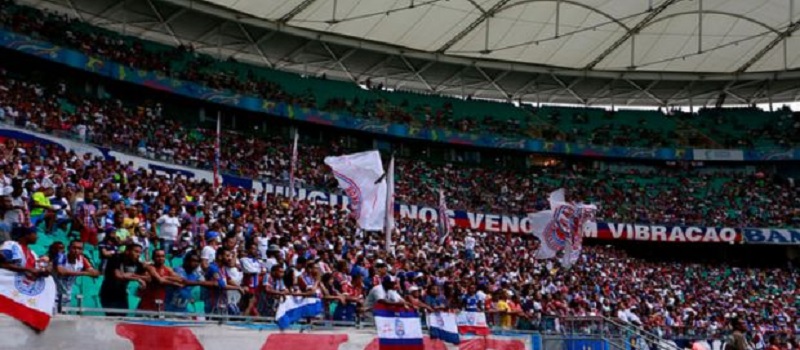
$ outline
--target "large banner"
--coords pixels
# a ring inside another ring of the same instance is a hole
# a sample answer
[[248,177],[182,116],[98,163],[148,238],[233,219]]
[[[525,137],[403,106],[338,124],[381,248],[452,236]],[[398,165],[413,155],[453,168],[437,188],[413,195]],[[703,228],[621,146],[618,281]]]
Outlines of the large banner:
[[131,68],[103,58],[89,57],[80,52],[61,47],[20,34],[0,30],[0,46],[51,61],[120,81],[142,85],[151,88],[195,99],[224,105],[249,111],[346,129],[397,137],[455,144],[543,153],[597,157],[661,160],[694,160],[697,155],[703,160],[745,161],[779,161],[800,159],[800,149],[716,150],[694,150],[690,148],[646,148],[593,145],[517,137],[508,137],[487,133],[467,133],[437,128],[423,128],[410,125],[361,118],[345,113],[332,113],[285,103],[266,100],[256,96],[239,94],[231,91],[215,89],[195,83],[172,78],[160,73]]
[[694,160],[701,161],[743,161],[745,158],[744,151],[740,150],[732,149],[693,149],[693,156]]
[[742,230],[743,232],[744,240],[749,243],[758,244],[789,244],[800,245],[800,229],[775,229],[753,228],[746,228]]
[[742,241],[741,229],[729,228],[722,228],[695,226],[681,226],[636,224],[610,223],[598,222],[596,228],[584,231],[584,237],[608,240],[629,240],[659,242],[683,242],[706,243],[734,243]]
[[[295,330],[279,332],[274,325],[242,324],[221,325],[188,321],[116,321],[99,318],[59,316],[53,319],[51,326],[44,332],[36,333],[10,319],[0,317],[0,336],[3,340],[1,349],[59,349],[80,350],[87,349],[178,350],[210,350],[225,349],[248,350],[272,349],[289,350],[379,350],[379,342],[374,329],[341,328],[322,331],[314,330],[302,333]],[[453,350],[457,349],[472,350],[528,350],[532,348],[530,335],[492,336],[482,337],[462,337],[459,345],[447,344],[440,340],[432,340],[426,335],[423,339],[423,348],[427,350]]]
[[[762,244],[785,244],[800,245],[800,229],[738,228],[664,225],[598,222],[584,227],[583,236],[587,238],[606,240],[626,240],[664,242],[729,243],[743,242]],[[44,134],[0,124],[0,138],[12,138],[25,142],[49,142],[80,153],[87,153],[117,160],[164,175],[192,178],[213,182],[213,175],[211,171],[203,170],[151,160]],[[532,222],[530,216],[520,216],[469,212],[461,210],[448,210],[447,215],[452,227],[492,233],[506,233],[523,234],[532,232]],[[223,186],[234,186],[264,191],[269,195],[278,195],[288,197],[291,191],[288,185],[268,183],[260,181],[222,174]],[[350,202],[347,196],[306,188],[298,188],[295,193],[296,198],[329,205],[348,207]],[[395,205],[395,216],[433,222],[438,221],[438,210],[435,206],[415,205],[400,203]]]

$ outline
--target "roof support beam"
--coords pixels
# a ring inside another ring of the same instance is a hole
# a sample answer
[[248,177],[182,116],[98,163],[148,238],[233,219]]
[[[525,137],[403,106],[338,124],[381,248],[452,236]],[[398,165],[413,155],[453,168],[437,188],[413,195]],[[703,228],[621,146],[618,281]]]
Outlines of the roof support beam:
[[[345,52],[340,58],[325,42],[321,42],[322,45],[329,54],[334,61],[334,65],[338,65],[352,82],[358,82],[357,78],[352,74],[348,67],[343,64],[344,59],[345,60],[353,54],[358,51],[355,47]],[[322,76],[323,74],[327,73],[327,70],[324,70],[317,73],[318,76]]]
[[[272,31],[267,33],[260,37],[259,39],[255,40],[242,24],[237,22],[237,24],[240,30],[247,39],[250,44],[249,46],[255,49],[264,63],[271,68],[274,68],[274,64],[265,54],[261,48],[260,44],[276,35],[278,32]],[[245,46],[231,55],[234,58],[239,54],[245,50]]]
[[[575,79],[572,83],[568,85],[563,82],[557,75],[551,74],[551,77],[566,91],[582,104],[585,105],[587,104],[586,99],[577,94],[572,88],[578,83],[584,79],[580,78]],[[550,100],[556,95],[552,94]]]
[[652,81],[646,88],[643,88],[634,82],[628,79],[624,80],[640,91],[640,95],[643,94],[647,96],[657,102],[659,106],[666,106],[666,102],[662,100],[650,92],[649,90],[656,85],[660,81],[656,80]]
[[430,91],[433,92],[434,90],[433,86],[427,82],[427,80],[422,77],[421,73],[428,69],[436,62],[430,61],[423,66],[423,67],[418,70],[402,55],[398,56],[410,70],[413,75]]
[[71,0],[66,0],[66,2],[73,13],[76,17],[82,21],[87,22],[80,11],[79,12],[76,6],[75,6],[73,1]]
[[501,0],[489,9],[484,12],[477,18],[461,31],[454,36],[436,51],[441,53],[446,51],[465,37],[474,30],[482,23],[490,17],[494,15],[497,11],[503,8],[510,0]]
[[742,73],[746,71],[759,61],[777,45],[784,41],[800,28],[800,21],[796,21],[789,26],[786,30],[782,32],[771,41],[759,51],[744,64],[735,71],[738,73]]
[[[616,80],[609,80],[609,82],[599,89],[592,94],[593,97],[587,98],[587,104],[589,104],[600,101],[612,94],[612,87]],[[610,97],[613,99],[613,96]],[[613,104],[609,103],[610,104],[613,106]]]
[[357,76],[359,82],[362,78],[366,76],[368,78],[378,69],[382,68],[390,61],[395,57],[391,55],[385,55],[382,60],[379,61],[374,64],[366,69]]
[[476,67],[476,70],[485,78],[487,83],[493,87],[504,96],[506,100],[510,102],[512,100],[512,96],[508,92],[496,83],[503,78],[510,72],[504,71],[494,78],[489,77],[481,67]]
[[127,0],[123,0],[116,3],[108,7],[93,17],[101,19],[106,19],[108,15],[112,14],[121,8],[122,8],[127,4]]
[[307,48],[312,42],[313,41],[309,40],[283,56],[277,61],[282,63],[284,64],[278,64],[278,67],[284,67],[292,64],[293,62],[289,61],[289,59]]
[[667,8],[679,0],[665,0],[662,4],[648,13],[646,17],[639,22],[632,28],[610,46],[587,65],[584,69],[587,70],[591,70],[627,41],[631,37],[645,27]]
[[182,8],[177,11],[167,18],[165,19],[161,13],[155,5],[151,0],[147,0],[148,5],[160,23],[155,26],[161,25],[169,33],[176,45],[182,45],[182,43],[178,36],[177,36],[169,23],[178,17],[186,11],[186,9]]
[[684,95],[688,97],[688,98],[692,98],[691,94],[691,90],[694,85],[696,81],[692,81],[687,84],[686,84],[684,88],[679,90],[669,97],[667,98],[666,102],[668,105],[670,101],[675,101],[679,96]]
[[214,34],[218,32],[217,28],[219,24],[215,25],[210,28],[205,32],[192,41],[194,46],[197,47],[198,42],[200,44],[206,45],[205,41],[211,38]]
[[457,78],[461,78],[463,73],[469,69],[473,67],[469,66],[465,66],[467,65],[463,66],[456,72],[436,85],[434,90],[435,92],[439,92],[443,91],[447,89],[447,85],[449,84]]
[[482,13],[486,13],[486,10],[482,8],[479,4],[474,1],[476,0],[468,0],[472,5]]
[[[749,104],[751,102],[741,97],[737,94],[732,92],[731,88],[735,86],[737,82],[734,79],[727,84],[725,86],[722,90],[721,92],[732,97],[740,102],[745,104]],[[747,84],[743,84],[742,87],[747,86]]]
[[511,100],[511,95],[507,91],[497,84],[497,82],[507,75],[510,72],[506,71],[500,73],[496,78],[491,78],[484,70],[479,67],[476,67],[476,70],[485,78],[487,82],[491,85],[499,92],[504,95],[506,100]]
[[512,98],[520,98],[528,93],[527,89],[537,84],[539,77],[538,73],[534,78],[531,79],[521,87],[514,92]]
[[315,2],[318,0],[305,0],[293,8],[279,19],[279,22],[286,23],[293,19],[297,15],[306,9]]

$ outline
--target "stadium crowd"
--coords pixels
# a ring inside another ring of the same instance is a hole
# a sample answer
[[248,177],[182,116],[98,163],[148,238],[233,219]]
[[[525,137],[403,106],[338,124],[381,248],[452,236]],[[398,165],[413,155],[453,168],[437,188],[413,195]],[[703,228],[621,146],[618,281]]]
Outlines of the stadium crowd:
[[[79,50],[86,54],[115,61],[135,68],[162,73],[170,77],[203,84],[213,88],[229,90],[260,97],[275,102],[281,102],[333,112],[345,112],[358,117],[409,124],[426,128],[437,127],[463,132],[485,131],[506,136],[543,138],[552,141],[566,141],[602,145],[656,147],[682,146],[713,147],[752,147],[755,137],[771,146],[785,148],[800,143],[800,114],[782,113],[780,117],[760,115],[774,121],[763,125],[746,125],[747,134],[740,134],[736,128],[729,130],[718,126],[726,124],[737,125],[747,121],[726,116],[725,110],[709,109],[696,114],[670,111],[657,117],[666,120],[671,119],[684,126],[681,131],[648,126],[645,117],[635,127],[617,119],[614,112],[606,112],[604,118],[607,122],[587,130],[579,126],[588,119],[587,113],[576,110],[570,110],[572,123],[564,124],[552,123],[563,117],[559,111],[542,111],[529,106],[508,110],[509,104],[495,103],[494,109],[504,110],[498,114],[512,114],[516,117],[503,118],[488,111],[474,112],[466,105],[457,107],[465,101],[454,98],[430,99],[429,95],[420,95],[422,100],[416,101],[414,93],[404,92],[405,99],[386,98],[393,93],[384,90],[384,85],[367,80],[361,83],[372,93],[361,97],[322,96],[311,88],[290,93],[284,84],[290,83],[270,78],[270,71],[237,62],[232,58],[222,62],[206,54],[196,52],[190,44],[170,47],[145,41],[88,25],[64,14],[54,13],[15,4],[13,0],[1,0],[0,5],[0,25],[12,31],[28,35],[59,45]],[[307,79],[297,76],[296,81]]]
[[[2,144],[2,227],[24,250],[2,246],[2,266],[33,275],[45,274],[40,262],[25,254],[40,238],[67,232],[66,240],[52,240],[45,255],[60,282],[63,303],[68,304],[76,278],[103,278],[98,298],[106,308],[185,311],[194,296],[192,288],[201,288],[206,314],[272,315],[278,298],[288,294],[321,296],[331,304],[329,317],[342,320],[352,319],[379,299],[405,303],[424,310],[457,309],[488,311],[495,326],[506,328],[540,329],[548,318],[602,315],[638,325],[665,337],[715,336],[727,330],[729,318],[737,316],[746,321],[752,334],[800,332],[797,313],[800,275],[796,269],[759,269],[735,267],[719,264],[658,263],[627,257],[623,251],[607,247],[585,247],[582,261],[569,271],[531,257],[538,243],[524,238],[455,229],[446,244],[435,244],[436,230],[432,223],[406,219],[399,220],[393,255],[383,250],[383,239],[358,230],[343,208],[279,197],[231,187],[216,192],[209,183],[161,176],[120,163],[65,151],[53,145],[19,143],[10,138]],[[128,305],[128,282],[138,284],[139,305]],[[99,247],[96,260],[82,254],[87,244]]]
[[[763,172],[748,173],[724,169],[715,171],[693,171],[682,168],[637,168],[614,170],[597,168],[581,163],[553,168],[533,168],[524,172],[514,169],[485,168],[455,164],[436,165],[421,159],[398,159],[397,201],[403,203],[435,206],[438,202],[437,189],[442,188],[448,196],[448,206],[454,209],[522,215],[545,207],[548,192],[561,187],[569,187],[576,198],[600,204],[599,219],[612,222],[739,227],[790,227],[800,223],[800,193],[790,182]],[[0,119],[18,126],[61,135],[158,160],[205,169],[212,169],[214,130],[187,127],[169,117],[169,106],[153,103],[149,105],[135,105],[120,99],[98,99],[76,94],[63,83],[36,83],[34,78],[0,69]],[[224,130],[221,136],[220,172],[282,184],[288,183],[290,142],[279,137],[264,138]],[[296,176],[299,186],[336,191],[336,183],[323,161],[324,156],[343,153],[348,150],[336,142],[328,145],[301,145]]]
[[[435,244],[436,228],[432,223],[401,218],[394,253],[385,252],[382,239],[357,230],[346,209],[234,188],[215,191],[209,183],[165,177],[129,165],[65,151],[54,146],[5,140],[1,147],[0,233],[17,242],[21,250],[2,249],[1,267],[35,275],[53,273],[60,283],[60,303],[70,304],[77,279],[102,278],[99,300],[106,308],[187,311],[198,298],[208,313],[272,315],[281,295],[317,295],[328,301],[331,319],[353,319],[383,297],[429,311],[442,308],[488,311],[495,326],[506,328],[541,329],[549,318],[601,315],[636,324],[665,337],[714,336],[729,329],[731,317],[741,317],[764,348],[764,333],[799,333],[800,275],[795,268],[767,270],[715,264],[657,263],[626,256],[623,251],[607,247],[585,247],[582,261],[569,271],[531,258],[538,243],[529,239],[454,228],[447,244]],[[398,164],[398,202],[436,205],[435,189],[444,188],[451,208],[521,214],[543,208],[550,190],[568,187],[573,197],[600,204],[599,219],[607,221],[738,227],[786,227],[800,222],[800,198],[795,187],[766,173],[696,172],[681,170],[609,170],[583,166],[537,169],[528,173],[453,165],[435,166],[422,160],[399,159]],[[170,119],[167,105],[132,106],[119,99],[95,99],[71,95],[68,86],[40,84],[4,73],[0,77],[0,119],[27,128],[63,135],[168,162],[209,169],[213,158],[213,130],[188,128]],[[256,93],[269,99],[316,107],[312,97],[292,96],[273,83],[252,78],[248,83],[203,69],[209,58],[197,54],[179,71],[164,62],[185,60],[191,48],[156,54],[135,42],[75,28],[76,24],[65,17],[14,6],[3,0],[0,21],[9,28],[145,69],[163,71],[184,79]],[[289,170],[289,142],[281,138],[261,139],[226,131],[222,135],[221,170],[235,175],[286,183]],[[333,190],[334,182],[321,157],[346,151],[345,147],[302,145],[297,173],[300,185]],[[38,241],[51,241],[39,262],[27,253]],[[128,283],[138,284],[139,305],[130,305]],[[98,250],[97,257],[83,255],[90,245]]]

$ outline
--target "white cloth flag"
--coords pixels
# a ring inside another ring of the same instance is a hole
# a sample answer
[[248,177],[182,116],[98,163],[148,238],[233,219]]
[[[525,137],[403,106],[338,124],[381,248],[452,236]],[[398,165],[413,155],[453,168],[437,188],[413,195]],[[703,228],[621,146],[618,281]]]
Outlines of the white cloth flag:
[[37,331],[45,330],[49,324],[55,304],[56,292],[55,282],[52,277],[47,277],[31,280],[23,275],[6,270],[0,270],[0,305],[0,312],[8,315],[19,320]]
[[575,214],[573,221],[575,226],[571,236],[571,241],[568,241],[565,247],[565,252],[561,259],[561,265],[566,268],[570,268],[572,266],[579,260],[581,251],[584,232],[590,229],[592,225],[596,225],[595,216],[597,209],[595,205],[591,205],[577,204]]
[[555,258],[558,252],[564,250],[564,255],[560,261],[564,267],[571,267],[579,258],[582,245],[583,232],[594,223],[594,215],[597,209],[595,205],[575,204],[566,201],[564,188],[551,193],[549,197],[550,209],[529,215],[533,234],[541,241],[540,247],[534,255],[535,259],[548,259]]
[[340,187],[344,190],[350,200],[351,215],[356,219],[361,229],[373,231],[383,231],[385,226],[387,191],[386,179],[381,179],[384,173],[379,151],[368,151],[336,157],[325,157],[325,164],[331,167]]

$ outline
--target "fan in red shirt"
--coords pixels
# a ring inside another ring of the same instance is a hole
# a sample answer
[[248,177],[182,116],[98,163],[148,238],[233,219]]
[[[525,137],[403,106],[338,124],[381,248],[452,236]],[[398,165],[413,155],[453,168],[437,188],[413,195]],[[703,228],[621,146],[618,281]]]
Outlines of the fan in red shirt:
[[165,265],[166,259],[166,254],[164,250],[159,249],[154,251],[152,257],[153,265],[146,265],[146,269],[151,278],[151,282],[147,284],[145,289],[141,290],[139,295],[141,299],[138,308],[140,310],[155,311],[159,311],[163,310],[163,304],[166,299],[166,287],[170,285],[178,287],[182,287],[181,283],[182,279],[169,267]]

